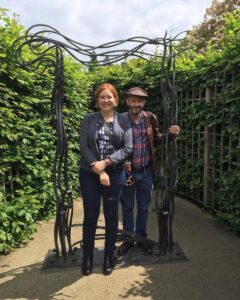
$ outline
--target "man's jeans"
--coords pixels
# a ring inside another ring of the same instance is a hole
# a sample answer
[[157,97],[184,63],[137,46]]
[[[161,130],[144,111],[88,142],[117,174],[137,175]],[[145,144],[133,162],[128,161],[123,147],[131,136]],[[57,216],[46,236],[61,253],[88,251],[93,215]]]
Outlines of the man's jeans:
[[[123,230],[131,233],[135,233],[142,236],[147,237],[146,227],[147,229],[148,209],[152,195],[153,177],[152,169],[151,167],[141,172],[135,172],[133,171],[132,175],[134,179],[134,183],[130,186],[125,186],[122,193],[121,198],[122,209],[123,219]],[[135,198],[137,203],[137,212],[135,230],[134,229],[134,215],[133,213]]]

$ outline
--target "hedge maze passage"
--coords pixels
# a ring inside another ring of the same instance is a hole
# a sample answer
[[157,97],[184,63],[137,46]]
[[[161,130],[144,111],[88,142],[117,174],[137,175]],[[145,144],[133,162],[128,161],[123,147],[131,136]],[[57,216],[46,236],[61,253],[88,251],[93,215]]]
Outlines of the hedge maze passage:
[[238,204],[240,196],[239,182],[240,158],[240,121],[239,108],[240,102],[239,89],[240,75],[238,70],[224,71],[212,73],[213,84],[209,85],[204,81],[201,88],[199,82],[195,85],[190,86],[180,83],[178,89],[178,94],[179,104],[181,112],[179,116],[181,126],[183,130],[179,145],[179,171],[180,175],[179,188],[181,194],[209,208],[230,222],[233,214],[239,217],[239,208]]

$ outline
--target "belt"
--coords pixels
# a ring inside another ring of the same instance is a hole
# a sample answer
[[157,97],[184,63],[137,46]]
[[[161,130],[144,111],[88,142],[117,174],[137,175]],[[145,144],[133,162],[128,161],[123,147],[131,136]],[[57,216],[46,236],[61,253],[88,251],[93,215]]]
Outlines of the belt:
[[151,164],[148,164],[148,165],[138,168],[131,167],[133,168],[131,169],[135,172],[142,172],[150,168],[151,166]]

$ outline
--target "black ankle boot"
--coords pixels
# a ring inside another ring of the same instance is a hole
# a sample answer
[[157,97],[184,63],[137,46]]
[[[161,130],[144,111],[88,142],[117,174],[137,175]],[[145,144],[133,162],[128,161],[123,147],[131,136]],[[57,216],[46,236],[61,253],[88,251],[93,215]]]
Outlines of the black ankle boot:
[[92,273],[93,257],[91,256],[85,256],[83,257],[82,268],[82,274],[86,276],[90,275]]
[[110,275],[112,272],[114,268],[115,263],[114,261],[114,257],[112,256],[105,255],[104,258],[103,273],[105,275]]

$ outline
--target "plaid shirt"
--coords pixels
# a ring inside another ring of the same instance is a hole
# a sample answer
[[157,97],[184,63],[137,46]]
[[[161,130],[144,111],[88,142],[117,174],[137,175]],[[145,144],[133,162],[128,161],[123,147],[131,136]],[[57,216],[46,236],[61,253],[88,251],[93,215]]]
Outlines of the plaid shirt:
[[104,123],[102,122],[98,122],[97,127],[97,144],[101,160],[106,159],[114,152],[114,148],[110,141],[110,136],[113,135],[113,122],[108,122]]
[[132,164],[133,168],[138,169],[139,169],[150,164],[150,159],[148,147],[148,141],[147,132],[143,116],[137,124],[131,121],[133,132],[133,153]]

